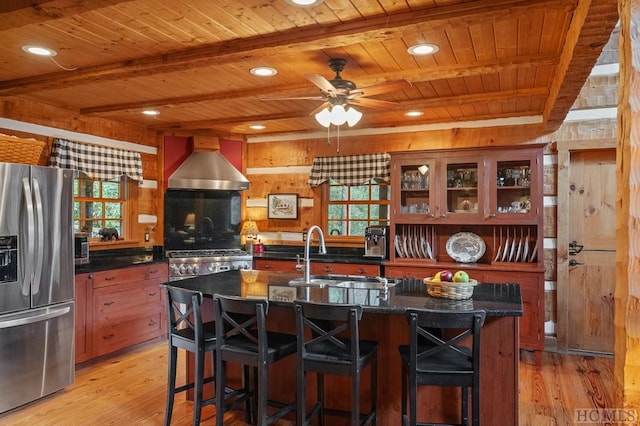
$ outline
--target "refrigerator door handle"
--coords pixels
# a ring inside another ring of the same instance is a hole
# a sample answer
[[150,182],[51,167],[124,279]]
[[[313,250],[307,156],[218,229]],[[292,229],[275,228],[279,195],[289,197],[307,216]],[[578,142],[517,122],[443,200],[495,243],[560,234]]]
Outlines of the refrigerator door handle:
[[[26,243],[27,255],[27,259],[34,259],[34,242],[35,230],[34,209],[29,178],[24,177],[23,180],[23,190],[26,207],[27,223],[27,239]],[[30,295],[30,285],[32,278],[33,263],[27,260],[23,260],[22,263],[24,266],[24,280],[22,284],[22,293],[25,297]]]
[[21,313],[17,315],[9,315],[5,316],[6,319],[0,320],[0,329],[9,328],[31,324],[44,321],[64,315],[70,312],[71,307],[67,306],[63,308],[46,308],[44,312],[33,315],[33,313]]
[[33,191],[35,199],[35,205],[36,233],[35,233],[37,240],[35,262],[35,268],[33,286],[33,293],[35,294],[39,293],[41,277],[43,268],[44,256],[44,221],[42,199],[39,183],[37,179],[33,179]]

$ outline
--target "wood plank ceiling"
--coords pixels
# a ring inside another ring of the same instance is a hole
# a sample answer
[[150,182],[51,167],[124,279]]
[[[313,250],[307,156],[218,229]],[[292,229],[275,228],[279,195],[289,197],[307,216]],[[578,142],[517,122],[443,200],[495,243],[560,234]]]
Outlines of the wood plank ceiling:
[[[327,60],[338,57],[348,60],[342,75],[360,88],[391,80],[407,79],[411,87],[370,97],[397,103],[394,107],[381,110],[359,107],[364,116],[356,128],[394,127],[490,120],[541,121],[545,132],[557,129],[573,103],[617,21],[617,0],[326,0],[316,7],[296,7],[284,0],[39,0],[16,0],[0,3],[0,98],[18,97],[71,109],[77,114],[98,116],[144,126],[169,133],[254,134],[317,131],[323,129],[310,114],[322,103],[316,100],[263,100],[267,97],[302,97],[321,94],[304,74],[319,74],[330,80],[334,75]],[[417,57],[407,54],[407,47],[420,42],[437,44],[439,51],[433,55]],[[22,51],[24,45],[43,45],[58,51],[54,58],[33,56]],[[248,70],[259,65],[276,68],[276,76],[255,78]],[[140,113],[148,107],[161,112],[153,118]],[[408,110],[420,110],[424,115],[413,118],[404,116]],[[267,128],[258,132],[248,127],[255,123]]]

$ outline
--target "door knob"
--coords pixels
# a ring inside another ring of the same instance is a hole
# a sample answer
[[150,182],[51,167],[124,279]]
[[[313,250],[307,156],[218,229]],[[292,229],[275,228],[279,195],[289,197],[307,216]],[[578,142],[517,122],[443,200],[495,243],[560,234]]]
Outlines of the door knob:
[[569,266],[572,266],[583,265],[584,263],[579,262],[574,259],[571,259],[569,262]]

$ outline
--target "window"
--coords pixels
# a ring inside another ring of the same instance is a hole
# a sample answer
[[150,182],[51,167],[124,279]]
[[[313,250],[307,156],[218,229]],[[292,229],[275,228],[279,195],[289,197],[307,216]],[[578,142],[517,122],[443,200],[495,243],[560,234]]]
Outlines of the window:
[[373,179],[362,185],[347,186],[330,179],[324,193],[325,205],[327,205],[325,228],[330,236],[364,237],[365,228],[372,225],[389,225],[389,214],[390,186],[386,183],[379,182]]
[[126,178],[120,178],[104,181],[91,179],[81,172],[74,180],[74,218],[73,222],[74,232],[87,232],[91,238],[100,238],[99,231],[103,228],[115,228],[122,237],[124,229],[125,191]]

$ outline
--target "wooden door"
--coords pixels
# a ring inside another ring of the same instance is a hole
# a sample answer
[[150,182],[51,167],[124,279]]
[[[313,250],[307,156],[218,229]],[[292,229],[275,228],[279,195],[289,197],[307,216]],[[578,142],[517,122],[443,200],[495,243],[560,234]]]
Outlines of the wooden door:
[[612,353],[614,348],[614,329],[613,324],[615,275],[616,173],[616,152],[610,149],[571,152],[570,160],[568,208],[569,208],[568,237],[568,350],[575,350]]

